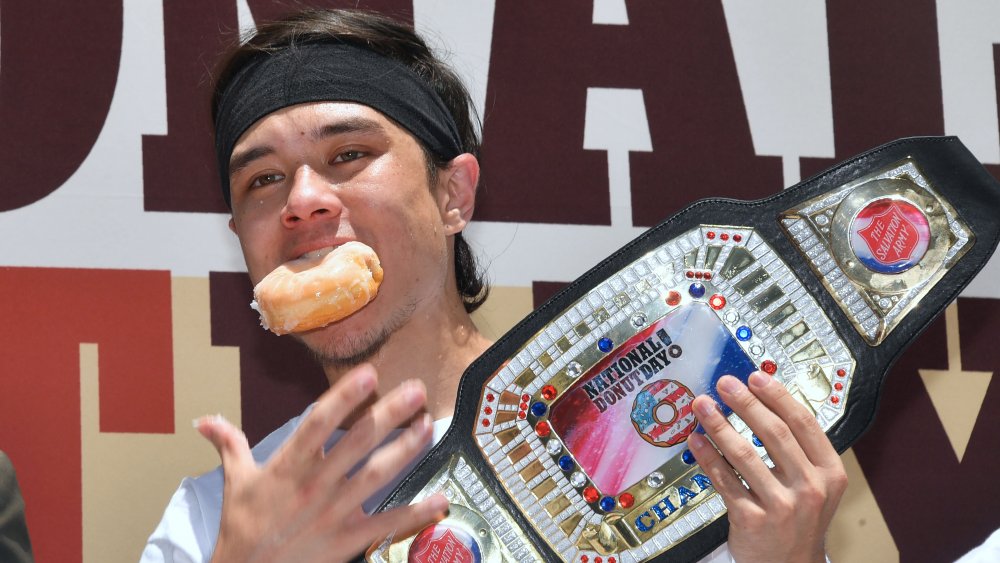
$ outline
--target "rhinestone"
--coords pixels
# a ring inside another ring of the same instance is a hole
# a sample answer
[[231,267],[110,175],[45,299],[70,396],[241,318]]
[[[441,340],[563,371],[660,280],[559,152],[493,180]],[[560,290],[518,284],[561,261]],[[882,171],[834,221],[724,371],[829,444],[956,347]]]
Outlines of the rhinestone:
[[615,499],[608,496],[606,496],[601,499],[600,504],[601,509],[607,512],[613,510],[615,506]]
[[552,455],[556,455],[562,451],[562,443],[557,439],[553,438],[548,440],[545,447],[547,452]]
[[652,472],[647,476],[646,481],[647,486],[654,488],[658,488],[662,486],[664,482],[664,475],[659,472]]
[[594,486],[589,486],[584,489],[582,494],[584,498],[588,503],[592,503],[597,501],[600,495]]
[[704,296],[706,290],[704,285],[696,282],[689,286],[689,293],[692,297],[696,298],[700,298]]
[[557,392],[554,386],[550,385],[544,385],[541,391],[541,394],[544,399],[550,401],[555,398]]
[[558,459],[558,464],[563,471],[570,471],[575,468],[575,464],[572,458],[568,455],[563,455]]
[[568,364],[566,368],[566,372],[569,377],[574,378],[578,377],[581,373],[582,369],[581,365],[577,362],[573,361]]
[[744,325],[739,327],[736,332],[736,336],[738,340],[743,341],[748,341],[752,336],[752,332],[749,327]]
[[540,417],[544,415],[547,411],[547,407],[544,403],[540,402],[536,402],[531,405],[531,413],[536,417]]
[[551,432],[551,427],[547,421],[539,421],[535,427],[535,431],[538,436],[543,437],[547,437]]
[[681,300],[681,295],[678,291],[670,290],[665,300],[668,306],[675,306],[679,304]]
[[694,464],[696,460],[690,450],[685,449],[682,455],[682,460],[685,464],[690,465]]
[[761,365],[762,370],[772,376],[777,370],[777,364],[772,360],[765,360]]
[[636,328],[641,328],[646,324],[647,320],[646,316],[642,313],[637,313],[631,317],[631,324]]
[[632,494],[625,492],[627,493],[622,493],[619,497],[619,503],[622,508],[630,508],[634,503],[634,497]]
[[571,485],[578,488],[586,484],[587,479],[583,473],[578,470],[571,475],[570,480]]
[[606,337],[602,337],[598,342],[598,347],[601,351],[605,353],[610,352],[613,348],[614,344],[611,339]]
[[755,356],[759,356],[763,354],[764,350],[762,346],[758,345],[752,345],[750,348],[750,352]]

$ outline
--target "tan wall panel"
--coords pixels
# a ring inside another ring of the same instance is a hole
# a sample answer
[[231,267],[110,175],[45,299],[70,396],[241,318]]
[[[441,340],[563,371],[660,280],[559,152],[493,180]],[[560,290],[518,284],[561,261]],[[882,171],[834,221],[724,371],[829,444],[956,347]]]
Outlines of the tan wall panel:
[[841,455],[849,480],[849,485],[828,532],[827,541],[827,550],[832,562],[855,562],[868,561],[884,563],[899,562],[899,552],[853,451],[849,449]]
[[[97,345],[81,344],[81,421],[83,500],[83,561],[97,563],[136,562],[148,536],[157,524],[170,497],[184,476],[198,474],[219,465],[218,457],[213,447],[193,429],[192,420],[203,415],[219,413],[238,424],[241,419],[238,350],[210,346],[209,285],[207,278],[174,278],[172,282],[174,363],[175,433],[168,435],[101,433],[99,427]],[[136,377],[142,377],[142,366],[136,366]]]

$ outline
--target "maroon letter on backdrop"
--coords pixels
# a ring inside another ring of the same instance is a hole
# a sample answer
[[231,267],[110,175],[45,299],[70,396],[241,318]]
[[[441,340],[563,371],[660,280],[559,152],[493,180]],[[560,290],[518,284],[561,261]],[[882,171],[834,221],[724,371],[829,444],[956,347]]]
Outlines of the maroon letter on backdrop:
[[0,161],[4,171],[3,188],[0,192],[0,212],[30,205],[58,189],[79,167],[91,150],[107,116],[117,79],[122,38],[122,3],[99,0],[78,0],[71,2],[55,0],[38,0],[31,2],[5,2],[0,20],[0,124],[4,125],[0,139]]
[[713,195],[754,199],[783,188],[780,159],[755,156],[722,7],[720,3],[633,1],[627,3],[630,25],[592,25],[592,3],[573,0],[555,0],[543,3],[497,2],[484,126],[484,172],[486,179],[477,217],[489,220],[609,225],[610,215],[606,153],[582,149],[587,87],[642,89],[653,147],[652,153],[633,152],[630,157],[633,221],[637,225],[653,225],[699,197]]
[[[220,55],[238,39],[238,24],[235,0],[203,0],[195,2],[164,2],[164,34],[165,32],[168,132],[166,136],[144,135],[143,150],[145,209],[149,211],[227,212],[220,190],[214,151],[210,112],[210,98],[213,73]],[[360,2],[343,0],[329,1],[302,2],[299,6],[367,8],[412,19],[412,2],[388,0]],[[270,20],[291,11],[287,5],[264,0],[250,0],[249,4],[256,22]],[[184,171],[179,180],[178,171]]]

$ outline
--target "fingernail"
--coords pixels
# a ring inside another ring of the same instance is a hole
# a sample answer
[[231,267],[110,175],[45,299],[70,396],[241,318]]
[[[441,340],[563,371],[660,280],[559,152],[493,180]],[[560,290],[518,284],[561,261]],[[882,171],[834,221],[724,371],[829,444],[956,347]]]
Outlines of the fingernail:
[[754,387],[758,389],[762,389],[766,387],[771,381],[771,377],[763,372],[759,371],[755,371],[750,375],[749,380],[749,384]]
[[195,429],[199,428],[202,423],[228,423],[228,420],[220,413],[212,415],[206,415],[196,418],[192,420],[192,424]]
[[702,400],[695,400],[694,405],[696,411],[699,418],[707,418],[712,416],[717,413],[714,401],[706,396],[702,396],[706,398]]
[[359,392],[365,395],[369,394],[374,388],[376,383],[376,379],[374,371],[370,369],[363,369],[357,376],[356,384]]
[[448,500],[443,494],[436,494],[428,499],[428,507],[430,511],[436,513],[448,511],[450,505]]
[[699,433],[692,433],[688,439],[689,446],[693,449],[703,449],[707,444],[706,438]]
[[424,396],[423,386],[416,380],[407,380],[405,384],[405,399],[408,404],[412,406],[418,406],[423,404]]
[[729,376],[723,376],[718,383],[718,388],[727,393],[734,394],[741,391],[743,386],[735,377]]
[[429,413],[424,413],[422,416],[418,417],[414,424],[414,429],[419,436],[423,436],[427,434],[431,429],[433,424]]

